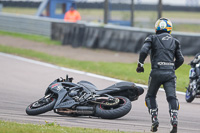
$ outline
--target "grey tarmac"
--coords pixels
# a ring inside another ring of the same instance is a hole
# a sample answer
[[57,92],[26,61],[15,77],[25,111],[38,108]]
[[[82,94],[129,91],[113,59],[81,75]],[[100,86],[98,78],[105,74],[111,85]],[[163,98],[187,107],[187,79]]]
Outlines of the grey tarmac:
[[[121,118],[113,120],[108,120],[92,117],[71,117],[63,116],[56,114],[51,111],[41,115],[35,116],[28,116],[25,112],[26,107],[33,102],[44,96],[45,91],[47,86],[55,79],[59,77],[63,77],[67,74],[71,77],[73,77],[75,83],[81,80],[86,80],[91,82],[96,85],[100,90],[111,85],[115,83],[115,82],[102,79],[96,78],[82,74],[64,71],[59,69],[51,68],[37,64],[32,63],[23,61],[5,56],[0,55],[0,110],[0,120],[14,121],[24,123],[45,124],[45,121],[51,122],[55,122],[63,126],[78,127],[93,128],[97,128],[111,130],[127,131],[146,132],[150,132],[150,128],[151,122],[147,109],[144,103],[145,93],[146,95],[146,88],[143,95],[136,101],[132,102],[132,110],[125,116]],[[184,95],[178,94],[177,96],[180,103],[179,120],[178,133],[200,133],[200,99],[196,99],[191,103],[186,103]],[[159,91],[158,98],[157,96],[158,101],[159,111],[158,117],[160,122],[160,126],[157,133],[168,133],[170,129],[168,106],[165,95],[164,91]]]

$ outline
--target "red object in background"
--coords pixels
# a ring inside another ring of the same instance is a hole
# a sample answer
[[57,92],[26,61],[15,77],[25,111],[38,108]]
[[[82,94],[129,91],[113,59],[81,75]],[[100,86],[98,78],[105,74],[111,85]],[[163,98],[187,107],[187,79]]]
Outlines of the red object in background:
[[65,13],[64,20],[67,22],[78,22],[76,21],[81,20],[81,17],[78,11],[74,10],[69,10],[69,11]]

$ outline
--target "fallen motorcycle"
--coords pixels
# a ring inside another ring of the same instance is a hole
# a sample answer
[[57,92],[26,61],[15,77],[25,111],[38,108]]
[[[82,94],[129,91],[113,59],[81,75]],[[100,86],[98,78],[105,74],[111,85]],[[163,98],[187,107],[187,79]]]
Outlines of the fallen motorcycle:
[[77,83],[72,82],[73,78],[68,78],[67,74],[66,79],[60,78],[57,79],[50,84],[46,90],[44,97],[36,101],[29,105],[26,109],[26,113],[29,115],[38,115],[52,110],[56,113],[60,115],[77,116],[92,116],[99,117],[105,119],[114,119],[122,117],[128,113],[131,109],[132,105],[131,106],[131,101],[137,100],[140,95],[143,94],[144,90],[142,87],[138,86],[131,82],[120,82],[113,85],[107,88],[102,90],[98,90],[96,86],[91,83],[87,81],[81,81]]

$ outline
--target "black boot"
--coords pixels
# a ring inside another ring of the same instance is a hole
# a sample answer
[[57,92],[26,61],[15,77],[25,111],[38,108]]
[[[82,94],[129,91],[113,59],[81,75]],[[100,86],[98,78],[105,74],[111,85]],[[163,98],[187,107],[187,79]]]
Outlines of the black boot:
[[178,110],[170,110],[171,122],[170,120],[172,127],[172,131],[171,129],[170,133],[177,133],[178,119]]
[[156,132],[159,125],[159,122],[157,117],[158,113],[158,109],[157,108],[155,109],[150,109],[150,111],[149,111],[152,117],[151,116],[152,122],[151,131],[154,132]]

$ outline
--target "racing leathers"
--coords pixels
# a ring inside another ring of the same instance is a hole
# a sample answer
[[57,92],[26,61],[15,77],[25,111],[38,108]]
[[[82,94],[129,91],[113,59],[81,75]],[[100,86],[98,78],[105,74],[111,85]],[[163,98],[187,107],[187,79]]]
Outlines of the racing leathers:
[[[157,122],[157,126],[155,131],[157,131],[158,123],[157,118],[158,106],[157,108],[156,98],[157,92],[161,85],[163,85],[166,95],[167,100],[169,104],[169,108],[170,116],[173,117],[171,113],[175,111],[177,113],[179,108],[179,104],[177,99],[176,96],[176,81],[175,70],[177,69],[183,64],[184,60],[181,50],[179,41],[171,36],[169,33],[163,32],[162,33],[148,36],[145,40],[143,47],[141,49],[139,57],[139,64],[143,65],[145,60],[148,55],[150,51],[151,67],[152,69],[149,78],[148,89],[145,100],[146,106],[148,107],[150,115],[154,110],[154,117],[152,114],[152,129],[153,127],[154,122]],[[157,119],[154,121],[155,117]],[[152,131],[154,130],[153,128]]]

